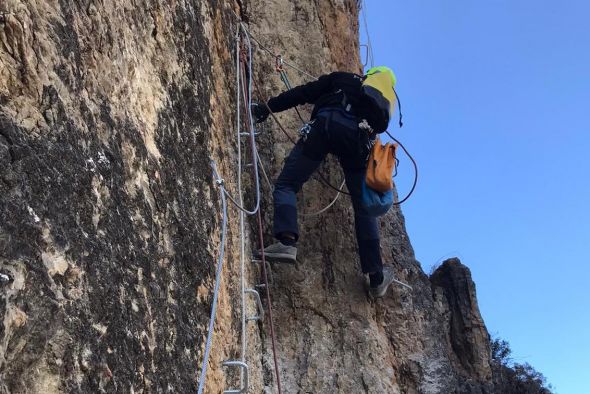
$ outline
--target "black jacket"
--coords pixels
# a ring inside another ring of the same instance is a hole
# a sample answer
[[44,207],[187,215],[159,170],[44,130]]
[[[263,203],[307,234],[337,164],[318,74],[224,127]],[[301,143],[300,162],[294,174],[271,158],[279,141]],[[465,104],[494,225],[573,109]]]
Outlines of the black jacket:
[[273,112],[283,111],[299,105],[308,104],[314,104],[314,109],[311,117],[314,118],[318,111],[323,108],[336,107],[348,108],[349,112],[362,119],[366,119],[375,132],[380,133],[386,130],[388,125],[388,116],[373,104],[372,100],[362,93],[362,77],[356,74],[345,72],[334,72],[320,77],[315,81],[295,87],[269,100],[268,105]]

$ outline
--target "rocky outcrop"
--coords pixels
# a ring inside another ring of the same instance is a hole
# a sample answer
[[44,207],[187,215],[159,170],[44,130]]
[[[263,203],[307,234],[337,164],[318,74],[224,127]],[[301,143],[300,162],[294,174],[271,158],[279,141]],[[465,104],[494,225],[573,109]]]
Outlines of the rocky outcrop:
[[[0,5],[0,393],[115,392],[195,392],[202,359],[211,303],[216,258],[220,247],[220,204],[209,163],[214,158],[230,192],[237,193],[235,161],[235,37],[238,15],[263,45],[314,75],[337,69],[359,72],[358,3],[352,0],[188,1],[74,1],[7,0]],[[284,393],[494,393],[488,335],[478,310],[474,286],[467,268],[455,260],[445,262],[429,279],[416,260],[398,206],[382,222],[384,259],[413,290],[395,286],[384,300],[373,303],[367,297],[357,261],[350,204],[343,196],[322,216],[301,216],[300,262],[295,266],[272,266],[272,292],[279,369]],[[241,344],[240,231],[237,209],[230,209],[225,261],[206,392],[217,393],[240,384],[237,372],[220,366],[224,360],[239,358]],[[250,374],[250,392],[276,392],[268,319],[248,324],[246,356]],[[292,143],[270,121],[260,126],[259,150],[269,176],[275,178]],[[265,96],[284,89],[274,70],[274,57],[255,49],[253,78]],[[333,199],[333,192],[314,179],[305,186],[299,200],[302,213],[320,209]],[[333,185],[343,178],[337,164],[330,159],[321,169]],[[248,287],[258,284],[261,267],[248,263],[243,276]],[[294,137],[301,121],[290,112],[278,116]],[[270,229],[270,189],[263,184],[263,223]],[[255,220],[246,227],[247,247],[256,247]],[[304,82],[309,76],[287,69],[292,85]],[[247,184],[245,201],[250,205],[253,185]],[[246,309],[250,314],[255,308],[249,300]]]
[[447,317],[448,327],[445,331],[449,334],[448,341],[452,350],[451,355],[456,356],[455,363],[455,368],[460,371],[466,376],[471,376],[483,381],[491,380],[490,351],[490,338],[478,308],[475,290],[475,285],[472,280],[468,268],[461,264],[457,258],[445,261],[433,274],[430,279],[433,287],[434,296]]

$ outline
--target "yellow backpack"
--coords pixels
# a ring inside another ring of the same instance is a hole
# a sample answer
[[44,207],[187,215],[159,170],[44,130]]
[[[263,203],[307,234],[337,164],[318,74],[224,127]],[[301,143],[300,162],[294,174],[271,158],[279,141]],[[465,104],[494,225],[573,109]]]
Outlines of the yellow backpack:
[[362,91],[365,96],[369,97],[376,107],[383,113],[386,118],[386,123],[388,123],[394,111],[394,107],[397,101],[397,96],[394,89],[396,82],[396,77],[392,70],[384,66],[370,68],[364,77],[362,85]]
[[402,117],[402,110],[400,101],[395,90],[395,85],[398,81],[390,67],[380,66],[369,69],[363,78],[363,83],[361,88],[364,95],[370,99],[374,105],[383,115],[387,124],[393,115],[394,107],[396,103],[399,111],[399,127],[403,126]]

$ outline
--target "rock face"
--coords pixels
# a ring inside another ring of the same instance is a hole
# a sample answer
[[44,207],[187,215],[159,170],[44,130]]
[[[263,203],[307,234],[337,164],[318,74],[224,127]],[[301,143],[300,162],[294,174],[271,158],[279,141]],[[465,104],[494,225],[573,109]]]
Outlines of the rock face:
[[[439,301],[445,311],[445,315],[449,316],[447,332],[449,336],[448,341],[452,349],[452,355],[456,356],[455,367],[465,376],[474,376],[479,380],[486,381],[491,378],[491,368],[489,360],[491,356],[489,348],[490,338],[478,309],[474,283],[472,282],[469,270],[456,259],[448,259],[430,277],[435,299]],[[441,292],[444,298],[440,299]]]
[[[226,47],[231,46],[231,6],[204,2],[151,2],[111,1],[106,3],[61,1],[10,1],[0,4],[0,104],[0,271],[12,279],[2,286],[0,344],[0,392],[11,392],[184,391],[193,390],[211,298],[210,288],[219,238],[218,195],[212,188],[209,160],[219,154],[230,154],[219,149],[232,114],[228,105],[233,86],[215,78],[232,59]],[[223,308],[222,318],[230,322],[234,306],[230,303]],[[231,323],[226,329],[228,337],[234,336]]]
[[[216,258],[220,248],[221,205],[208,162],[215,159],[229,191],[236,196],[236,132],[235,39],[238,14],[262,45],[315,76],[334,69],[360,72],[357,2],[349,0],[191,1],[74,1],[8,0],[0,4],[0,322],[0,393],[117,392],[196,392],[211,307]],[[327,212],[317,216],[302,216],[299,265],[272,267],[272,297],[280,377],[284,393],[494,393],[488,335],[480,315],[469,270],[457,260],[446,261],[429,279],[416,260],[398,207],[382,220],[382,256],[413,289],[394,287],[383,301],[369,302],[358,267],[350,202],[342,196]],[[224,360],[239,358],[241,345],[240,229],[237,210],[230,207],[225,262],[205,392],[216,393],[240,386],[237,371],[220,366]],[[273,370],[269,318],[248,324],[246,354],[251,392],[277,393]],[[259,151],[269,177],[275,178],[292,143],[269,121],[260,126]],[[275,59],[255,45],[253,78],[264,96],[277,93],[284,88],[274,69]],[[301,212],[311,212],[328,204],[335,194],[317,181],[309,181],[300,197]],[[268,185],[263,184],[262,217],[268,237],[272,210]],[[249,288],[259,282],[260,266],[247,262],[243,278]],[[330,160],[320,170],[337,186],[343,175],[334,161]],[[245,233],[248,250],[257,244],[256,219],[248,220]],[[294,138],[301,122],[291,112],[279,116]],[[286,67],[292,85],[304,82],[310,77]],[[253,203],[253,182],[245,182],[246,204]],[[256,307],[248,297],[245,309],[251,315]]]

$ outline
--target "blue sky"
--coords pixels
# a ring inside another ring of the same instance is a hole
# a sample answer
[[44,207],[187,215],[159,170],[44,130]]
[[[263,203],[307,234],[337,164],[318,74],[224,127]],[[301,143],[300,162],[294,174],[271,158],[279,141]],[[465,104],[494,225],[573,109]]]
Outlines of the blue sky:
[[[587,284],[590,274],[590,176],[590,1],[503,0],[481,1],[452,0],[386,1],[366,0],[367,17],[376,65],[388,65],[396,71],[405,124],[400,131],[392,120],[390,127],[417,159],[421,174],[415,195],[402,207],[415,252],[426,272],[446,257],[457,256],[470,267],[477,289],[480,307],[489,331],[509,341],[516,362],[528,362],[545,375],[559,394],[590,393],[586,375],[590,369],[590,290]],[[412,175],[410,162],[401,156],[401,169],[396,181],[401,196],[409,189]]]

